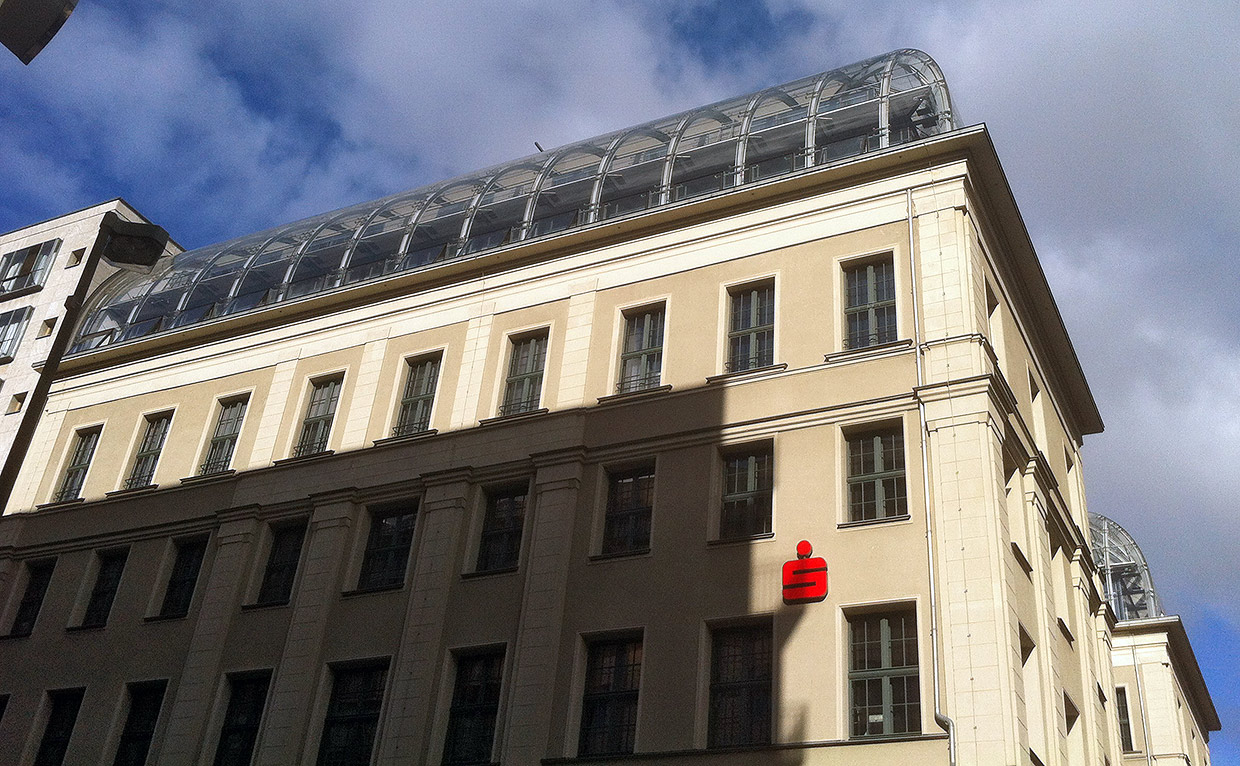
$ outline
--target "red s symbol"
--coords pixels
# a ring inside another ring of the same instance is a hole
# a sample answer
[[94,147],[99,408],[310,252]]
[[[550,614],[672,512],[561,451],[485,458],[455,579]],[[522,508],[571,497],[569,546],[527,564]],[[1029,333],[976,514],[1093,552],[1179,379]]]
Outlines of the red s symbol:
[[824,601],[828,591],[827,565],[822,557],[812,557],[812,545],[807,541],[801,540],[797,546],[797,559],[788,561],[783,564],[782,576],[783,586],[783,599],[786,604],[794,604]]

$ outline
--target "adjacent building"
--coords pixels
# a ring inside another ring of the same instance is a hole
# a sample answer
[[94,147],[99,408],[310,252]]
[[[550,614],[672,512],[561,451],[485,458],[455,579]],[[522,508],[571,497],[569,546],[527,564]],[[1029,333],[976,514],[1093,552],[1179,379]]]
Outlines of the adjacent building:
[[904,50],[444,182],[169,258],[151,273],[115,275],[95,291],[57,380],[0,530],[0,763],[333,764],[1001,764],[1119,764],[1124,755],[1112,645],[1120,640],[1090,552],[1079,448],[1102,422],[985,128],[959,122],[938,67],[922,52]]

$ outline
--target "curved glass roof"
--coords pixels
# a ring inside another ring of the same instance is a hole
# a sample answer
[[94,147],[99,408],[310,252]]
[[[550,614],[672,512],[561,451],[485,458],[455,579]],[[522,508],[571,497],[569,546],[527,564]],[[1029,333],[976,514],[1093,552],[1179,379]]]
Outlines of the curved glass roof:
[[1128,532],[1117,523],[1105,516],[1090,512],[1089,518],[1091,550],[1104,586],[1105,596],[1120,621],[1163,616],[1162,608],[1154,588],[1148,565],[1138,545]]
[[168,258],[149,274],[125,272],[113,276],[90,298],[72,353],[103,347],[409,271],[425,269],[571,229],[635,215],[657,207],[728,191],[737,187],[846,160],[858,155],[942,133],[956,127],[945,80],[935,62],[919,50],[903,49],[834,70],[513,161],[467,175]]

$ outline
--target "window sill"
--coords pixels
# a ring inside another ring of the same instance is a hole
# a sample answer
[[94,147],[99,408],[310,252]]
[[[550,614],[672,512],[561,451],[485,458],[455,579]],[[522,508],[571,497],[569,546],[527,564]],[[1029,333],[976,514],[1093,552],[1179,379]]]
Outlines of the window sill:
[[500,415],[492,418],[482,419],[478,421],[480,426],[485,426],[543,415],[550,411],[546,408],[540,408],[534,410],[506,415]]
[[308,462],[323,458],[328,457],[334,454],[333,450],[322,451],[300,456],[295,456],[279,460],[273,461],[273,466],[280,466]]
[[158,484],[148,484],[143,486],[123,489],[105,493],[105,496],[109,498],[143,494],[150,492],[158,488]]
[[1032,577],[1033,567],[1017,542],[1012,541],[1010,545],[1017,562],[1026,575]]
[[53,501],[44,504],[36,505],[36,510],[39,511],[54,509],[71,506],[84,503],[85,499],[80,497],[70,499]]
[[152,623],[167,622],[184,619],[188,617],[188,612],[180,614],[161,614],[143,617],[143,623]]
[[0,302],[18,298],[41,291],[43,288],[43,284],[35,284],[5,292],[0,292]]
[[481,571],[474,571],[462,573],[461,577],[465,580],[471,580],[482,579],[493,576],[498,576],[516,573],[519,569],[518,565],[506,568]]
[[718,547],[773,540],[775,537],[775,532],[771,532],[751,536],[732,538],[723,538],[708,540],[706,544],[710,547]]
[[438,433],[438,429],[429,429],[405,435],[388,437],[375,440],[371,443],[376,446],[414,441],[428,438],[434,436]]
[[69,626],[65,629],[67,633],[79,633],[86,632],[101,631],[106,627],[106,623],[101,624],[96,624]]
[[181,484],[188,484],[205,483],[214,480],[222,479],[230,477],[236,473],[235,469],[226,469],[226,470],[186,477],[180,480]]
[[641,399],[646,397],[653,396],[671,391],[672,387],[670,384],[637,390],[618,393],[597,398],[598,404],[603,405],[614,404]]
[[873,354],[911,348],[913,344],[912,339],[902,339],[896,341],[829,353],[824,355],[824,362],[829,363],[848,360]]
[[32,633],[10,633],[8,634],[0,635],[0,641],[8,641],[29,638]]
[[651,555],[651,549],[647,546],[646,548],[613,552],[592,554],[587,558],[591,562],[603,562],[626,558],[632,558],[647,557]]
[[906,522],[911,520],[911,516],[907,514],[891,516],[875,519],[871,519],[843,522],[837,524],[837,529],[848,529],[868,527],[890,523]]
[[243,612],[258,611],[268,609],[274,609],[286,607],[291,603],[289,599],[284,600],[256,603],[241,604],[240,609]]
[[1057,618],[1058,627],[1063,634],[1067,641],[1072,645],[1075,641],[1075,637],[1066,623],[1062,618]]
[[728,382],[740,379],[761,378],[781,372],[787,369],[788,365],[784,362],[745,370],[729,372],[707,377],[705,382],[709,385]]
[[353,598],[373,594],[390,592],[403,589],[405,584],[403,580],[401,582],[384,585],[365,588],[360,588],[340,593],[342,598]]

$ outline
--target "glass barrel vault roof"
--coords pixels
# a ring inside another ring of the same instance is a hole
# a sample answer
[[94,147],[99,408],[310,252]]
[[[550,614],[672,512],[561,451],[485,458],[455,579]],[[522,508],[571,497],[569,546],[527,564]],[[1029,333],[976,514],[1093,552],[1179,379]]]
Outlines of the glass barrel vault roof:
[[425,269],[567,230],[639,214],[647,210],[842,161],[869,152],[947,132],[957,126],[942,72],[930,57],[918,50],[902,49],[838,69],[548,151],[446,181],[178,255],[161,263],[150,275],[123,272],[112,277],[90,299],[71,353],[82,352],[210,321],[408,271]]
[[1164,614],[1153,584],[1148,564],[1137,543],[1123,527],[1106,516],[1089,512],[1091,550],[1104,587],[1105,595],[1119,620],[1126,620],[1159,617]]

